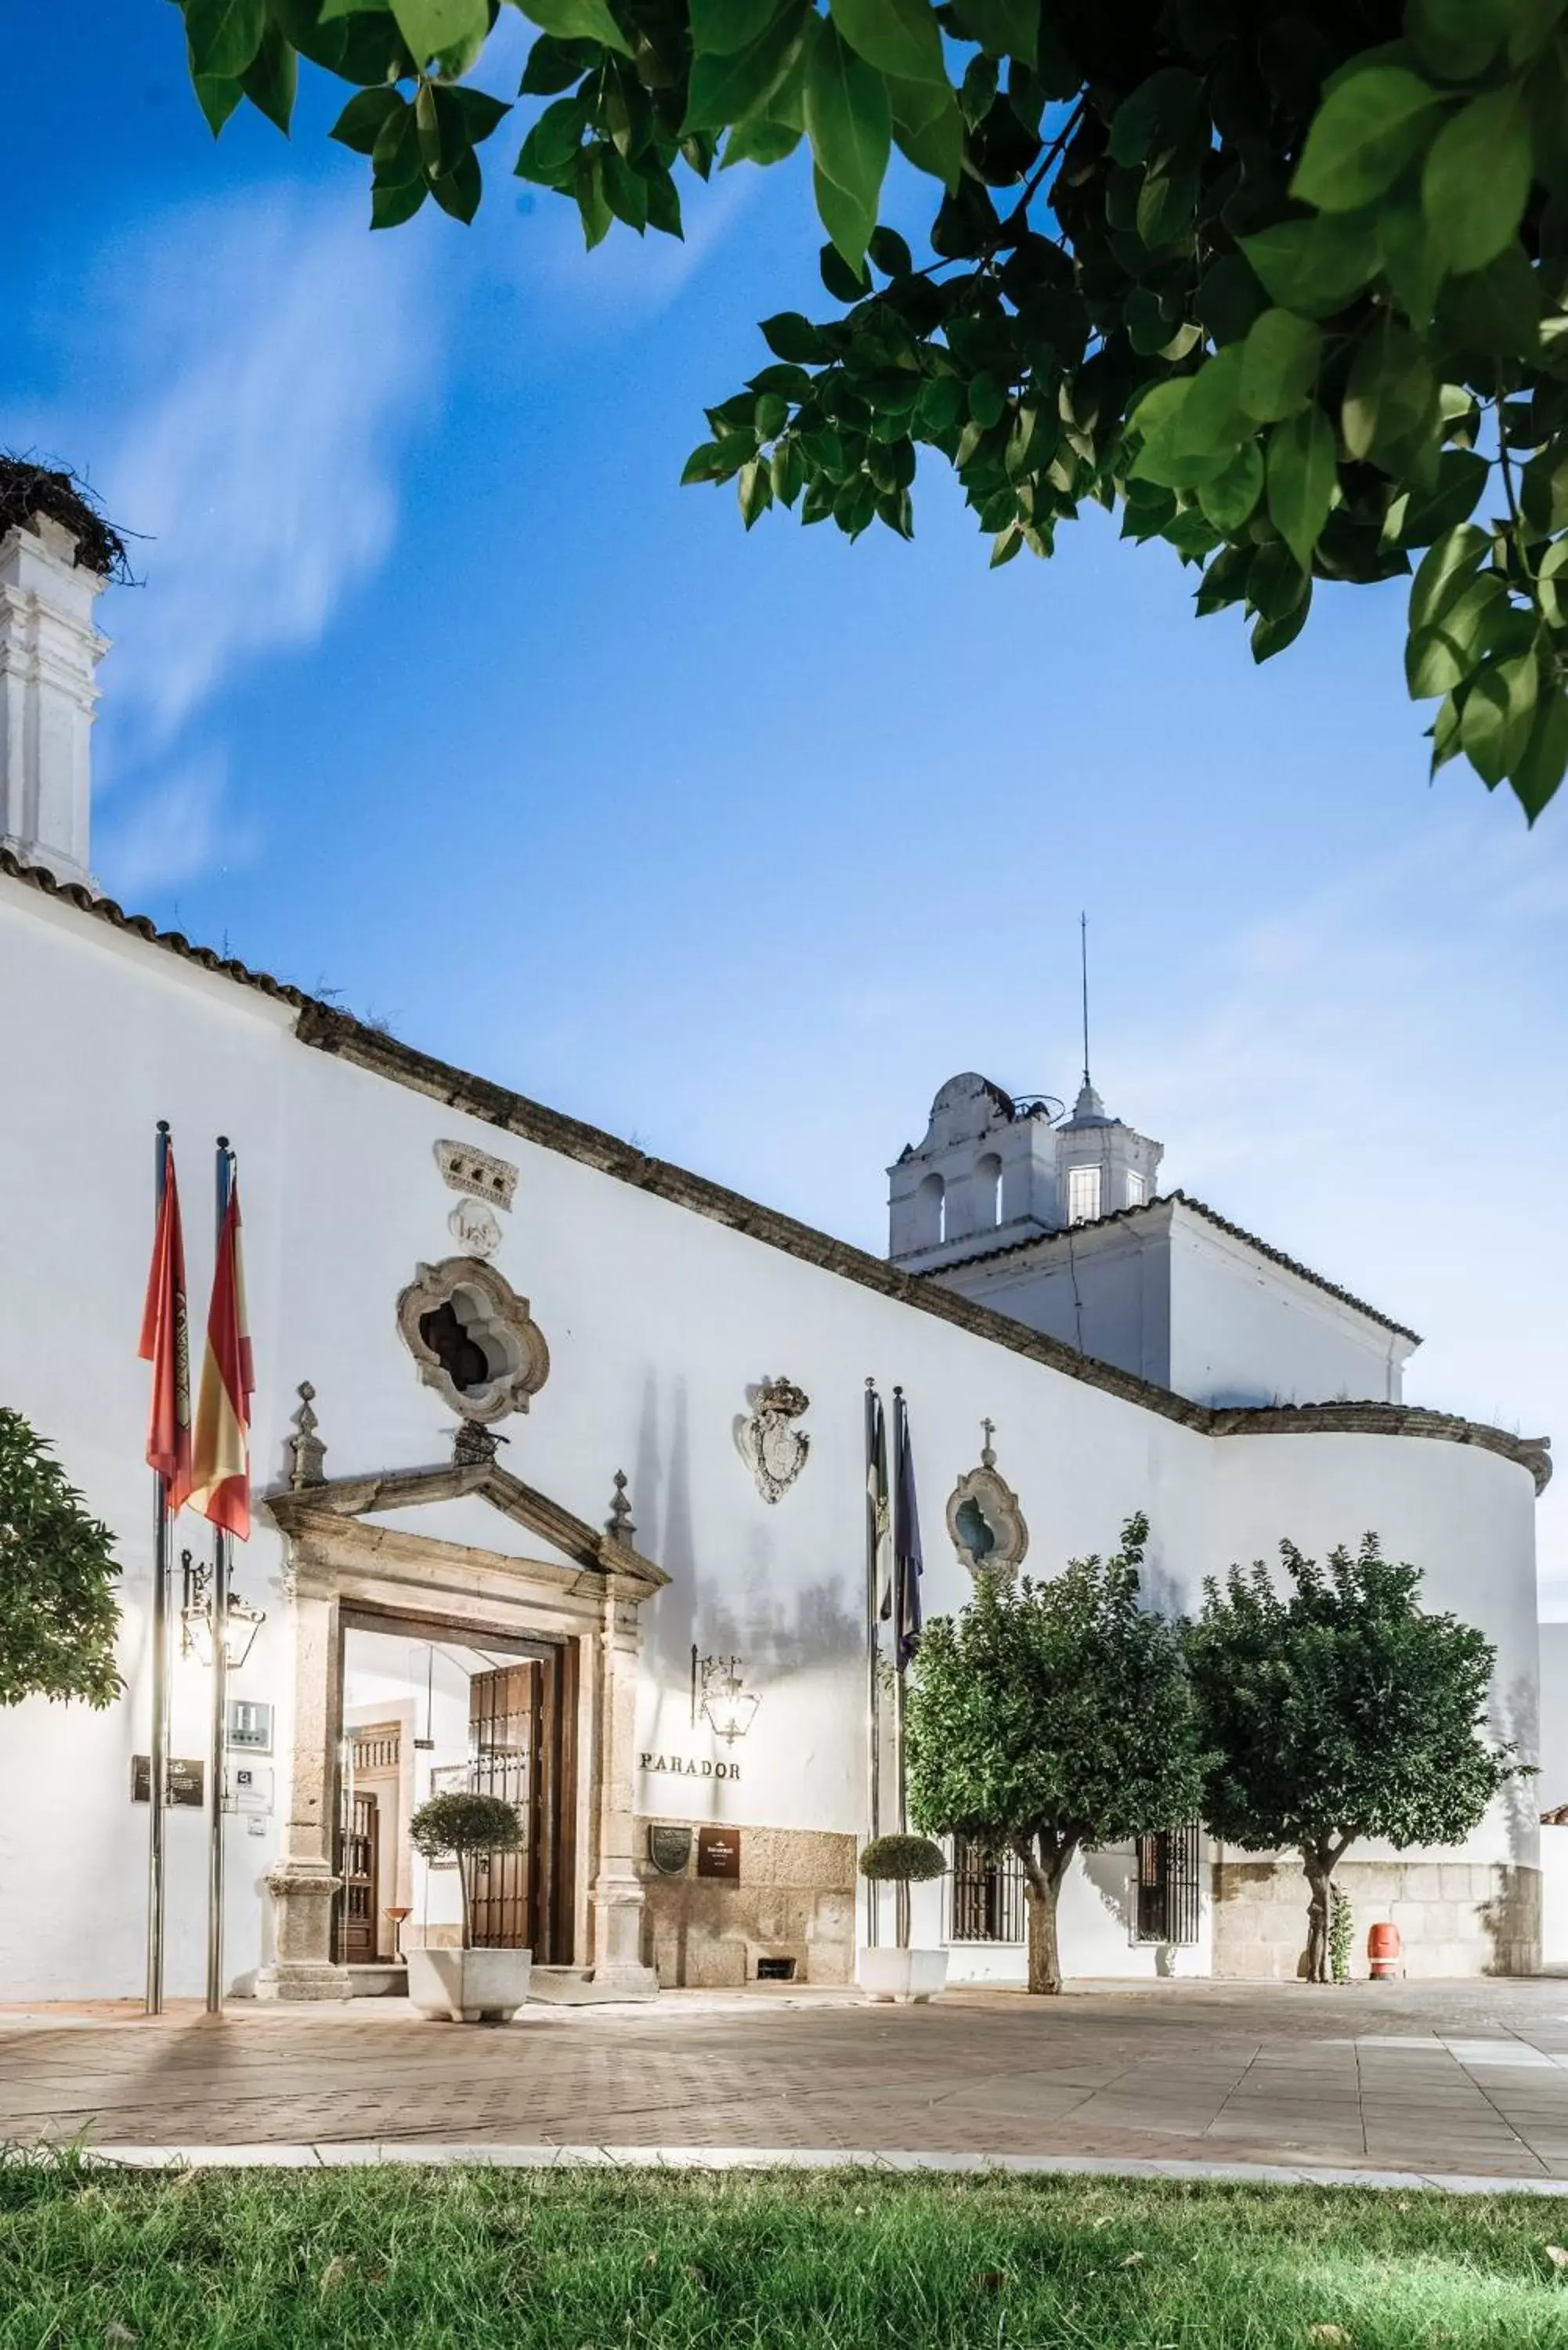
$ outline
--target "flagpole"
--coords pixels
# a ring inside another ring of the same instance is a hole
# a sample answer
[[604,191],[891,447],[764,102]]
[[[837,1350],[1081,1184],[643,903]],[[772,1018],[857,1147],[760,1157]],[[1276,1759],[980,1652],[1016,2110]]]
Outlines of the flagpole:
[[[211,1792],[206,1988],[206,2012],[221,2015],[223,2005],[224,1787],[225,1755],[228,1591],[231,1538],[226,1529],[214,1523],[211,1615],[212,1647]],[[221,1248],[232,1181],[233,1157],[226,1136],[216,1140],[216,1232]]]
[[[151,1628],[152,1674],[149,1800],[149,1886],[145,2011],[150,2016],[162,2013],[163,2004],[166,1856],[165,1813],[168,1747],[169,1532],[167,1480],[161,1471],[154,1471],[154,1555]],[[169,1121],[158,1120],[155,1145],[155,1214],[161,1214],[165,1193],[170,1141]]]
[[[893,1508],[895,1523],[893,1571],[894,1578],[894,1655],[895,1675],[893,1733],[896,1825],[898,1834],[907,1833],[907,1804],[905,1744],[906,1714],[905,1646],[905,1561],[900,1552],[904,1453],[907,1441],[906,1416],[902,1387],[894,1387]],[[895,1886],[896,1939],[900,1950],[909,1948],[910,1919],[909,1886],[901,1879]]]
[[[880,1834],[880,1765],[878,1723],[879,1651],[877,1578],[878,1543],[876,1501],[872,1490],[876,1466],[875,1434],[877,1399],[873,1378],[867,1378],[864,1413],[866,1475],[866,1592],[867,1664],[867,1719],[869,1831],[873,1839]],[[875,1948],[878,1942],[878,1887],[868,1878],[866,1885],[867,1945]]]

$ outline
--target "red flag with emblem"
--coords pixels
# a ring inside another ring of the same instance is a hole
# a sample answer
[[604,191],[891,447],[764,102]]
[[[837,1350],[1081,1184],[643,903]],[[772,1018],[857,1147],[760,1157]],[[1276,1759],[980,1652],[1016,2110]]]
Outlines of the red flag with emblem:
[[254,1373],[247,1322],[241,1245],[241,1218],[236,1181],[232,1179],[220,1233],[196,1420],[191,1504],[214,1524],[244,1540],[250,1531],[248,1440]]
[[164,1481],[166,1510],[173,1515],[188,1499],[192,1479],[192,1439],[188,1330],[182,1232],[172,1147],[165,1138],[156,1227],[138,1355],[153,1365],[146,1457],[148,1463]]

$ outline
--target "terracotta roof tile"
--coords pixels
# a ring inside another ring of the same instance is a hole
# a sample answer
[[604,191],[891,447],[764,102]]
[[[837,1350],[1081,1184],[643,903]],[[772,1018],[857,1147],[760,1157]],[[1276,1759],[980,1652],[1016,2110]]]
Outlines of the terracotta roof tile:
[[[1419,1335],[1228,1219],[1199,1200],[1179,1188],[1140,1204],[1109,1212],[1071,1231],[1098,1230],[1108,1225],[1130,1222],[1172,1204],[1180,1204],[1228,1235],[1387,1329],[1419,1345]],[[1049,1247],[1068,1239],[1068,1228],[1057,1232],[1037,1234],[991,1251],[981,1247],[926,1270],[919,1277],[933,1279],[952,1269],[992,1259],[1015,1256],[1026,1251]]]

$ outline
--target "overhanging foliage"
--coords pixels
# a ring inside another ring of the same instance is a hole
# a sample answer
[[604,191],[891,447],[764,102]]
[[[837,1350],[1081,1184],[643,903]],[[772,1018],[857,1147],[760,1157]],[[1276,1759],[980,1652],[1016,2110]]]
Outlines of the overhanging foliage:
[[[1490,788],[1506,779],[1532,822],[1568,769],[1568,41],[1554,0],[516,0],[538,28],[521,95],[543,100],[514,169],[576,203],[590,246],[619,222],[680,235],[680,174],[810,153],[832,317],[784,314],[763,324],[774,360],[717,408],[685,478],[735,483],[747,527],[775,502],[857,536],[877,520],[908,537],[920,451],[952,463],[998,562],[1053,551],[1056,529],[1088,500],[1122,512],[1124,536],[1163,539],[1200,572],[1198,613],[1241,608],[1262,660],[1301,633],[1318,582],[1373,583],[1413,567],[1406,679],[1413,699],[1435,702],[1433,769],[1461,752]],[[182,0],[194,88],[214,131],[244,99],[287,128],[299,55],[357,86],[332,134],[371,161],[373,225],[395,226],[427,201],[469,221],[483,195],[479,153],[510,105],[472,85],[500,0]],[[895,149],[929,184],[930,221],[919,256],[877,214]]]

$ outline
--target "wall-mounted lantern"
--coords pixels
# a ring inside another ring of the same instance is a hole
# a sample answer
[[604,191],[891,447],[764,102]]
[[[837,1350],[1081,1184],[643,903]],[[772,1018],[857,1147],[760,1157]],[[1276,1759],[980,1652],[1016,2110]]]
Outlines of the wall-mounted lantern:
[[[194,1561],[189,1549],[182,1552],[182,1597],[181,1611],[181,1655],[185,1658],[194,1657],[202,1666],[210,1667],[213,1660],[212,1590],[212,1565]],[[231,1588],[227,1596],[224,1648],[228,1669],[237,1670],[245,1664],[260,1626],[265,1621],[265,1612],[251,1606]]]
[[700,1658],[695,1643],[691,1649],[691,1716],[693,1726],[704,1716],[716,1735],[731,1745],[747,1733],[760,1704],[760,1696],[744,1689],[741,1660],[737,1656]]

